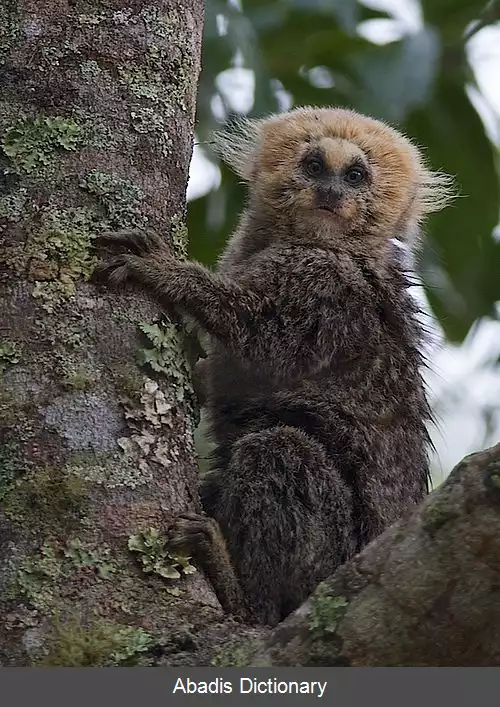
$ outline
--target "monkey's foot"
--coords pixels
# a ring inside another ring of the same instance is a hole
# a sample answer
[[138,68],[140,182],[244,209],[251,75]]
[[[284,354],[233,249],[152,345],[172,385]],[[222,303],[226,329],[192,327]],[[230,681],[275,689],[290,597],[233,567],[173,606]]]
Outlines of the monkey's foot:
[[216,521],[212,518],[196,514],[182,514],[177,516],[167,531],[167,535],[168,545],[174,550],[183,550],[188,552],[202,562],[213,550],[214,546],[223,541],[219,527]]
[[222,607],[227,612],[244,621],[250,621],[250,613],[247,608],[244,596],[233,568],[223,535],[218,524],[213,518],[195,514],[180,514],[173,522],[167,531],[167,538],[168,546],[174,550],[182,550],[193,556],[212,584]]

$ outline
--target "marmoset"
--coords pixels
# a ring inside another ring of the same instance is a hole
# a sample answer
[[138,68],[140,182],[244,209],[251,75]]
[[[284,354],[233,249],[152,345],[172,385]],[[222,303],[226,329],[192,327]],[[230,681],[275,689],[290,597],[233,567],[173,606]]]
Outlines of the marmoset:
[[212,469],[200,489],[206,515],[186,515],[177,519],[168,533],[174,547],[188,546],[206,571],[226,611],[265,624],[275,624],[300,605],[325,578],[426,495],[428,482],[428,422],[431,416],[422,378],[422,329],[406,263],[395,240],[413,247],[423,216],[444,206],[451,194],[448,177],[428,169],[419,150],[406,137],[387,125],[349,110],[302,108],[261,120],[246,120],[216,139],[221,155],[248,185],[248,204],[214,273],[196,262],[176,262],[163,238],[140,231],[105,235],[105,240],[120,251],[101,266],[101,272],[116,285],[131,279],[149,289],[157,299],[191,315],[209,335],[210,350],[206,361],[206,406],[217,446]]

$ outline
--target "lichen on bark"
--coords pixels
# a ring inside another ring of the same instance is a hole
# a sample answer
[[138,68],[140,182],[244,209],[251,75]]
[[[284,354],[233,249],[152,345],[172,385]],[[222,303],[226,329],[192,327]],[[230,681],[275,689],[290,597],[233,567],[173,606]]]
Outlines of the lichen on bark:
[[[157,573],[143,574],[127,546],[130,537],[152,528],[162,529],[175,512],[197,509],[197,475],[192,440],[195,409],[189,394],[189,371],[177,362],[179,378],[135,363],[142,343],[138,324],[155,320],[157,311],[140,293],[114,293],[95,287],[89,280],[97,258],[93,243],[101,230],[146,226],[163,232],[177,251],[184,236],[185,191],[191,150],[203,13],[202,0],[118,3],[55,4],[46,0],[6,1],[0,10],[0,274],[2,314],[0,409],[0,529],[0,612],[6,619],[0,627],[0,664],[122,664],[138,653],[143,665],[155,661],[148,647],[163,645],[162,654],[176,651],[175,635],[190,632],[193,622],[205,619],[207,626],[221,619],[220,608],[200,573],[178,580],[185,592],[179,598],[166,591],[165,580]],[[163,343],[174,361],[182,355],[174,334]],[[172,333],[178,325],[174,312],[170,313]],[[195,618],[192,602],[202,605]]]

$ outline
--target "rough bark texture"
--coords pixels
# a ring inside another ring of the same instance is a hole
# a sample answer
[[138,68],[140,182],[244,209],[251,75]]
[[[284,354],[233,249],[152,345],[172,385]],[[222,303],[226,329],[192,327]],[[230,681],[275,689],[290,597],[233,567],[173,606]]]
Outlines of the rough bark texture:
[[[137,294],[118,296],[86,284],[95,262],[91,247],[93,238],[105,229],[152,226],[169,234],[173,247],[182,250],[185,188],[191,145],[202,21],[203,0],[129,0],[5,0],[0,8],[0,298],[2,302],[0,352],[0,664],[105,665],[123,664],[216,665],[488,665],[500,664],[500,624],[498,592],[500,585],[500,446],[466,459],[414,514],[400,521],[326,582],[304,606],[273,632],[241,626],[225,617],[200,573],[174,581],[166,579],[176,561],[167,555],[159,533],[175,512],[199,509],[192,434],[197,412],[177,326],[170,321],[145,329],[148,340],[139,341],[137,324],[153,319],[156,310]],[[140,369],[133,364],[139,348],[146,365]]]
[[[170,321],[148,331],[149,340],[138,338],[138,324],[155,318],[155,309],[138,293],[120,296],[86,284],[95,263],[91,240],[103,229],[150,226],[169,234],[174,249],[183,251],[185,192],[191,149],[203,15],[203,0],[93,0],[6,0],[0,9],[0,258],[1,266],[0,413],[0,664],[122,664],[171,656],[170,662],[203,662],[209,634],[211,644],[232,629],[200,573],[174,581],[164,579],[174,564],[154,532],[162,530],[174,513],[198,508],[196,469],[192,438],[196,409],[178,328]],[[141,347],[144,361],[152,363],[139,369],[134,362]]]
[[294,614],[273,631],[265,647],[249,661],[252,665],[357,666],[492,666],[500,664],[500,445],[467,457],[455,468],[445,483],[429,497],[415,512],[394,525],[352,561],[342,567]]

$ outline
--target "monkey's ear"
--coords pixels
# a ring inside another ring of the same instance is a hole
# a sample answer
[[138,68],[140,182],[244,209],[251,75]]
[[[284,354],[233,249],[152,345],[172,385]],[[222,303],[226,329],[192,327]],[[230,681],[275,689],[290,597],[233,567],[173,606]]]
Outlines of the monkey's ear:
[[420,209],[423,215],[433,212],[439,211],[446,207],[452,200],[458,196],[456,186],[455,179],[450,175],[440,172],[432,171],[424,168],[421,173],[418,193]]
[[233,120],[223,129],[212,134],[212,145],[214,152],[244,180],[249,181],[254,173],[257,149],[262,138],[262,121],[250,119],[245,117],[240,117]]

